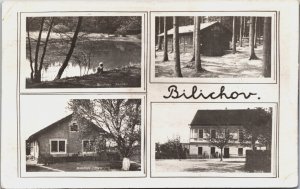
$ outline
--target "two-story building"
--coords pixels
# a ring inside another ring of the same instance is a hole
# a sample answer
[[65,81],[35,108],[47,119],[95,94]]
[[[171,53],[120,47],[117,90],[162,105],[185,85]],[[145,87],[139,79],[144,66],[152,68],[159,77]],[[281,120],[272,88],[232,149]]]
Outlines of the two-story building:
[[245,129],[243,125],[245,122],[244,120],[247,116],[247,114],[255,113],[255,111],[250,109],[234,109],[230,110],[224,109],[226,110],[198,110],[189,126],[190,126],[189,154],[191,158],[215,158],[220,157],[221,149],[217,147],[210,142],[210,138],[221,138],[226,136],[230,136],[230,140],[225,146],[223,150],[223,158],[236,157],[245,157],[246,150],[252,149],[250,145],[246,143],[244,139],[245,135]]

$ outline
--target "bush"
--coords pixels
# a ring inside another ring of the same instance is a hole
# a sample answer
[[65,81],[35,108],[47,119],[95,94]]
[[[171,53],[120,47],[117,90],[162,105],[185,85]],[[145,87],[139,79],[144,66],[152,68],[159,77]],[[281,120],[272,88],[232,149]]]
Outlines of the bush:
[[125,37],[127,33],[127,30],[125,26],[122,26],[116,30],[115,34],[122,35],[120,36]]
[[63,33],[70,32],[70,28],[62,24],[58,24],[54,26],[53,29],[54,32],[59,32]]
[[264,151],[258,150],[254,151],[250,150],[246,150],[246,162],[245,167],[246,171],[253,172],[271,172],[271,151]]
[[155,155],[155,159],[186,159],[187,157],[188,150],[181,145],[183,144],[178,143],[176,144],[169,142],[164,144],[158,145],[157,143]]

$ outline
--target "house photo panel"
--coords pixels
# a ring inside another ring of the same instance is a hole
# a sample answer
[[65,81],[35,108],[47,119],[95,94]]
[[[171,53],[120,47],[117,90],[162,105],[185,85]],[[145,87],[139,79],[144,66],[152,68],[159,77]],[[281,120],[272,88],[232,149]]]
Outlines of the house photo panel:
[[20,162],[19,170],[22,177],[76,177],[145,177],[146,173],[145,136],[146,129],[145,128],[145,95],[21,95],[20,100],[19,139]]
[[114,11],[84,12],[86,11],[68,12],[61,12],[22,12],[18,14],[18,37],[19,59],[18,64],[20,72],[19,85],[21,92],[51,92],[55,90],[57,92],[116,92],[121,91],[146,92],[145,75],[146,50],[147,12],[143,11],[134,11],[130,12]]
[[247,177],[268,178],[278,176],[278,140],[277,136],[278,124],[278,107],[277,103],[190,103],[182,103],[154,102],[150,104],[151,112],[150,128],[151,150],[151,177],[183,177],[187,178],[194,177],[204,178],[208,177],[217,178],[243,178]]
[[190,12],[162,11],[154,11],[150,13],[151,23],[151,57],[150,82],[155,83],[169,83],[173,82],[184,83],[198,82],[203,83],[277,83],[278,61],[277,45],[278,41],[278,27],[279,17],[277,11],[271,11],[267,12],[261,11],[224,11],[220,12],[216,11],[194,11]]

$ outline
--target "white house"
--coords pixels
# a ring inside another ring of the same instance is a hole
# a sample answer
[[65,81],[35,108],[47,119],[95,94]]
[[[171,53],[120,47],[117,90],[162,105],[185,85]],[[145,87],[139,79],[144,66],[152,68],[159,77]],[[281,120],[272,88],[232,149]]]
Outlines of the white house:
[[[223,158],[238,157],[245,157],[246,151],[252,149],[250,143],[251,142],[246,143],[244,139],[245,135],[245,129],[243,125],[245,119],[247,115],[255,113],[255,111],[250,109],[238,109],[230,110],[224,109],[226,110],[198,110],[189,126],[190,126],[189,153],[190,157],[195,158],[215,158],[220,157],[221,149],[211,143],[210,142],[209,138],[225,138],[225,136],[231,136],[229,142],[225,146],[223,150]],[[261,151],[265,149],[265,147],[260,145],[255,145],[260,147]]]

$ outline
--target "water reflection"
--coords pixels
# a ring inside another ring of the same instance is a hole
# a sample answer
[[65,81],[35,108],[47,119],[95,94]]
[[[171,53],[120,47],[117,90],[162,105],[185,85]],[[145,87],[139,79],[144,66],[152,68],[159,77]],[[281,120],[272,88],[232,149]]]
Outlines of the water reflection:
[[[140,65],[141,61],[141,47],[140,43],[136,43],[124,41],[105,41],[100,40],[98,41],[80,41],[78,42],[68,66],[66,68],[61,78],[79,76],[96,73],[98,67],[100,62],[103,62],[104,66],[104,70],[108,70],[122,67],[127,66],[132,64],[136,64]],[[53,80],[57,74],[60,67],[65,58],[65,54],[67,53],[67,49],[65,47],[55,43],[51,43],[47,49],[47,53],[45,57],[41,80],[46,81]],[[30,78],[30,70],[29,61],[27,58],[26,75]],[[33,43],[33,48],[35,45]],[[34,55],[34,52],[31,53]]]

